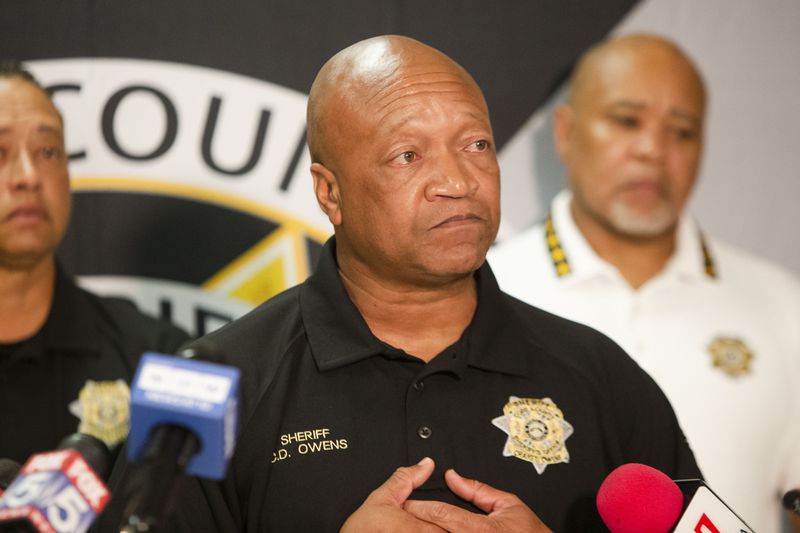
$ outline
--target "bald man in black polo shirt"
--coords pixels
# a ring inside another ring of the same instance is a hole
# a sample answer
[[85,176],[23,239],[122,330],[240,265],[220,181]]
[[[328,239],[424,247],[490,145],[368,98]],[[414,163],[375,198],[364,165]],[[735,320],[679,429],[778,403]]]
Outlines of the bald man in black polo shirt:
[[[499,222],[499,172],[488,112],[482,93],[468,73],[444,54],[408,37],[388,36],[361,41],[334,56],[319,72],[309,95],[308,136],[316,197],[336,230],[311,277],[210,336],[243,369],[242,430],[227,478],[220,483],[188,480],[180,486],[167,530],[192,532],[341,531],[592,531],[602,527],[594,505],[596,489],[613,468],[627,462],[646,462],[673,477],[699,477],[697,466],[668,403],[654,383],[611,341],[592,330],[545,313],[501,293],[484,258]],[[119,523],[119,505],[104,520],[109,529]]]
[[55,251],[67,227],[71,201],[62,119],[46,92],[18,62],[0,63],[0,457],[22,462],[33,453],[55,448],[63,437],[79,431],[97,436],[112,448],[125,439],[128,429],[128,382],[132,377],[140,354],[147,349],[173,351],[189,337],[174,326],[139,313],[129,302],[98,297],[79,288],[55,260]]

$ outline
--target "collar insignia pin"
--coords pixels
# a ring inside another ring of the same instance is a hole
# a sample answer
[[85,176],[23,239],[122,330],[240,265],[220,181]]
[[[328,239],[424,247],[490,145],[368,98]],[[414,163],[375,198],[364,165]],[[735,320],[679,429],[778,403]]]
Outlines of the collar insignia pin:
[[503,408],[503,416],[492,419],[492,424],[506,433],[508,437],[503,450],[503,456],[507,457],[512,456],[531,463],[540,475],[549,464],[569,463],[569,453],[564,442],[573,434],[573,427],[564,418],[562,412],[550,398],[536,399],[510,396],[508,402]]

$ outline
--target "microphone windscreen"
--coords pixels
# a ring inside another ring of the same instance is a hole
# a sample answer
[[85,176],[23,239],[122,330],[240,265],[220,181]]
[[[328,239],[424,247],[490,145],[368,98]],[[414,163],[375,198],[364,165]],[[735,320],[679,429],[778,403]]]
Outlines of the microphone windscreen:
[[96,475],[102,479],[106,479],[111,466],[111,455],[109,450],[104,442],[91,435],[80,433],[75,433],[64,438],[59,444],[59,449],[72,449],[77,451],[82,455],[84,459],[94,471]]
[[800,490],[793,489],[784,494],[782,501],[784,508],[795,513],[796,514],[800,515]]
[[683,505],[683,495],[679,487],[664,473],[649,466],[637,463],[628,463],[617,468],[608,475],[599,488],[596,499],[597,509],[606,526],[614,533],[667,533],[679,518]]
[[12,460],[3,458],[0,461],[0,490],[5,490],[17,476],[22,466]]

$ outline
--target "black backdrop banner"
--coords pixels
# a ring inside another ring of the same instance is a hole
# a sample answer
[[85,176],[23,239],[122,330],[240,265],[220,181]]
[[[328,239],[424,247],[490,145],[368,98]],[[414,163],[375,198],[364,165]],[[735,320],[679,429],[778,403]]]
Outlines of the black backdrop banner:
[[49,90],[64,115],[75,201],[71,226],[59,254],[67,269],[96,291],[128,296],[148,311],[173,319],[194,333],[203,334],[307,276],[330,229],[313,199],[305,144],[304,99],[318,69],[335,52],[363,38],[383,34],[406,34],[438,48],[463,65],[484,89],[500,149],[563,82],[577,56],[591,44],[603,38],[637,2],[627,0],[595,2],[585,0],[480,2],[476,1],[224,1],[79,1],[5,0],[0,19],[0,56],[25,60]]
[[4,0],[0,22],[0,49],[5,57],[36,59],[79,57],[141,58],[198,65],[261,79],[306,93],[319,67],[337,51],[361,39],[382,34],[400,34],[413,37],[442,50],[465,67],[484,90],[490,107],[497,143],[501,146],[564,79],[576,57],[589,45],[603,38],[637,2],[633,0],[546,0],[489,2],[474,0],[349,0],[345,2],[310,1],[176,0],[98,1]]

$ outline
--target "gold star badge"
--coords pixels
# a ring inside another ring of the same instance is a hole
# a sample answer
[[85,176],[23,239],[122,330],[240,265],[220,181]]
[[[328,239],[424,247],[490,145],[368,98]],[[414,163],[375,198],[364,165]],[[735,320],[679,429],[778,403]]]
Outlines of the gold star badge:
[[751,365],[754,355],[741,339],[721,336],[714,339],[708,347],[709,352],[712,357],[712,363],[714,367],[718,368],[730,376],[735,377],[739,377],[747,375],[752,372]]
[[492,420],[492,424],[504,431],[508,436],[502,454],[507,457],[512,456],[531,463],[539,474],[543,473],[548,464],[569,463],[569,453],[564,443],[573,433],[573,427],[564,418],[562,412],[550,398],[536,399],[511,396],[503,409],[503,415]]

